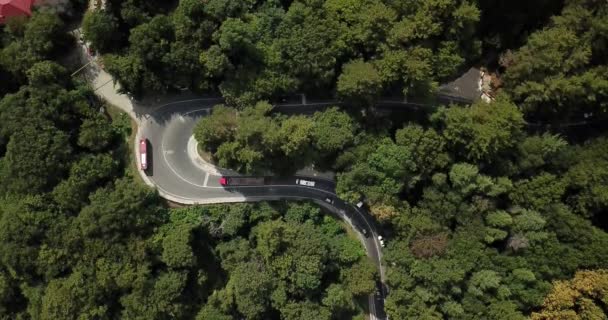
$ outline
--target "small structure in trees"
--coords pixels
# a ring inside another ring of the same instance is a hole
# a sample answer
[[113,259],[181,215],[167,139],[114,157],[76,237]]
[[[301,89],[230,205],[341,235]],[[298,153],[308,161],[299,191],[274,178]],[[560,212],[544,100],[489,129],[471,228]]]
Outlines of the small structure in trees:
[[34,0],[0,0],[0,24],[4,24],[8,18],[24,16],[31,16],[31,10]]

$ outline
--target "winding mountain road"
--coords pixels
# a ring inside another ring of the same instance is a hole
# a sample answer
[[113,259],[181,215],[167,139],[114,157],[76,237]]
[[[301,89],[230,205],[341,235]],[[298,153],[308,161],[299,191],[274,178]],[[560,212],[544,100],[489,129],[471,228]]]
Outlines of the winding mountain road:
[[333,181],[311,177],[304,177],[315,182],[315,187],[300,186],[295,184],[296,177],[271,177],[268,185],[260,186],[223,187],[219,183],[219,179],[225,171],[207,164],[193,156],[193,130],[197,121],[211,112],[213,105],[220,103],[221,99],[210,98],[178,101],[167,103],[140,117],[137,140],[144,138],[148,140],[148,170],[144,172],[140,170],[142,177],[149,185],[157,188],[161,196],[175,202],[185,204],[202,204],[290,199],[306,199],[314,201],[333,213],[351,226],[357,233],[369,257],[379,269],[381,283],[378,284],[378,292],[369,296],[369,317],[373,320],[387,318],[384,312],[384,300],[386,293],[384,284],[385,276],[381,261],[381,247],[377,238],[378,234],[374,221],[365,210],[344,202],[335,195],[335,185]]

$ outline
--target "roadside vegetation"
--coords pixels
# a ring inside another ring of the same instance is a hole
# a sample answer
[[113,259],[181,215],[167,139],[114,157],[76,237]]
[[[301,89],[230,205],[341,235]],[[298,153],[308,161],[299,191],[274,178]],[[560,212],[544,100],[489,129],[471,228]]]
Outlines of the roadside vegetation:
[[[603,1],[583,0],[509,2],[453,0],[342,0],[260,1],[196,0],[164,1],[108,0],[106,10],[85,13],[82,23],[86,39],[101,54],[106,69],[134,96],[186,87],[196,92],[224,95],[226,102],[196,126],[195,137],[218,165],[249,174],[272,171],[285,174],[312,164],[337,173],[337,193],[347,201],[363,201],[381,226],[388,245],[383,251],[389,292],[385,309],[391,319],[605,319],[608,315],[608,142],[605,125],[608,97],[608,7]],[[49,12],[35,12],[31,18],[11,20],[0,31],[0,319],[328,319],[364,319],[366,295],[374,291],[378,273],[364,255],[363,248],[321,209],[308,202],[240,204],[169,209],[154,191],[133,180],[127,137],[131,135],[129,122],[107,109],[86,84],[72,78],[61,57],[74,43],[65,30],[72,17]],[[454,78],[476,62],[488,67],[495,78],[495,101],[466,105],[437,105],[432,98],[439,84]],[[340,99],[341,104],[310,115],[280,115],[268,101],[299,92]],[[428,103],[427,110],[385,112],[375,107],[379,96],[395,96]]]
[[[28,59],[23,64],[2,60],[2,70],[7,79],[0,106],[0,319],[185,319],[228,319],[246,317],[252,319],[329,319],[333,316],[363,319],[365,305],[360,305],[375,288],[377,273],[358,240],[349,238],[341,225],[315,205],[307,203],[265,203],[169,209],[155,192],[139,182],[132,160],[134,129],[131,119],[124,113],[100,101],[86,84],[70,78],[69,73],[59,62],[60,52],[68,50],[71,42],[65,35],[64,22],[53,13],[35,13],[30,20],[13,21],[4,29],[2,59]],[[33,51],[10,57],[14,46]]]

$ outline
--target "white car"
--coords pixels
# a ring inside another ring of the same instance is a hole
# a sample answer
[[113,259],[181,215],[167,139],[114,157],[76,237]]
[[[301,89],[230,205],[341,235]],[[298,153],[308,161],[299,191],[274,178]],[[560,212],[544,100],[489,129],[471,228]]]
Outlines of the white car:
[[380,243],[381,247],[385,247],[384,237],[383,239],[383,237],[379,235],[378,237],[377,237]]
[[359,208],[362,208],[363,204],[363,203],[364,202],[360,201],[355,205]]
[[296,184],[299,185],[311,187],[314,187],[316,182],[307,180],[301,179],[296,179]]

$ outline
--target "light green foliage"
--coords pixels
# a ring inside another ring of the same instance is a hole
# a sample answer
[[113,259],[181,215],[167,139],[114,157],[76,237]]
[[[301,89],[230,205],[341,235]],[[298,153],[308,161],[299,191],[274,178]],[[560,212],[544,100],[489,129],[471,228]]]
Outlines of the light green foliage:
[[473,274],[469,283],[468,292],[474,295],[478,296],[482,296],[486,294],[490,294],[499,288],[501,280],[500,276],[494,271],[490,270],[482,270]]
[[277,222],[267,222],[259,225],[257,232],[257,249],[271,266],[277,276],[285,282],[287,291],[294,294],[300,294],[316,290],[320,284],[321,276],[324,271],[324,265],[328,249],[321,234],[309,224],[305,224],[297,231],[294,225]]
[[293,158],[301,157],[306,153],[310,145],[311,139],[310,134],[313,124],[310,118],[305,116],[295,116],[285,119],[281,124],[278,133],[283,139],[281,145],[281,149],[286,157],[295,157]]
[[246,264],[240,266],[233,272],[227,285],[228,290],[234,295],[234,300],[237,310],[249,319],[263,319],[263,315],[267,310],[269,306],[269,297],[272,287],[272,280],[269,272],[252,263]]
[[206,305],[197,315],[196,320],[231,320],[234,319],[230,316],[225,314],[220,310],[210,305]]
[[377,271],[371,261],[367,260],[360,260],[349,269],[345,271],[342,275],[347,286],[352,294],[356,296],[362,296],[367,294],[371,294],[375,289],[375,279],[377,275]]
[[204,66],[206,71],[206,75],[210,77],[219,77],[223,75],[224,71],[228,70],[232,67],[229,60],[218,45],[213,45],[207,50],[202,52],[200,56],[200,63]]
[[473,165],[465,163],[458,163],[453,165],[449,173],[449,178],[453,188],[457,190],[461,195],[466,196],[476,193],[481,193],[490,196],[497,196],[507,192],[511,189],[512,185],[510,180],[504,177],[494,178],[479,174],[479,169]]
[[409,183],[415,183],[416,164],[409,148],[395,144],[391,139],[387,138],[375,143],[376,148],[370,154],[364,155],[366,160],[356,163],[350,170],[339,175],[336,189],[338,194],[343,198],[355,203],[360,195],[365,195],[372,205],[387,199],[389,203],[395,200],[395,195],[399,193],[403,187],[404,182],[407,187]]
[[205,117],[198,122],[194,130],[194,135],[199,144],[203,149],[208,150],[215,151],[220,144],[231,139],[235,133],[237,125],[237,110],[221,105],[215,106],[210,116]]
[[303,223],[308,221],[313,222],[319,222],[321,218],[321,212],[320,208],[315,206],[312,203],[304,202],[302,203],[289,203],[286,211],[284,215],[286,221],[290,222]]
[[436,121],[441,123],[444,127],[443,134],[450,145],[455,149],[456,153],[472,161],[486,161],[490,162],[507,153],[515,146],[521,137],[524,123],[523,116],[514,104],[504,100],[498,100],[492,103],[478,102],[469,107],[452,107],[448,109],[441,109],[438,114],[434,115]]
[[353,300],[352,293],[341,286],[335,284],[328,287],[326,291],[326,295],[321,302],[330,309],[329,310],[333,315],[337,315],[343,312],[349,312],[354,310],[355,306]]
[[555,176],[547,173],[543,173],[534,177],[530,180],[525,179],[521,181],[516,182],[510,196],[514,203],[522,206],[526,206],[539,211],[545,210],[549,206],[552,204],[559,203],[565,192],[566,183]]
[[444,168],[450,161],[449,155],[446,151],[446,144],[444,138],[437,133],[434,129],[423,129],[420,125],[409,124],[403,128],[396,131],[395,137],[396,143],[412,150],[413,156],[419,164],[421,174],[428,175],[435,170]]
[[512,214],[502,211],[493,212],[487,215],[485,219],[487,226],[484,239],[488,243],[505,240],[508,236],[507,247],[516,251],[529,246],[534,245],[547,239],[548,234],[544,229],[546,221],[538,212],[530,210],[516,210]]
[[[213,147],[220,143],[214,155],[222,167],[232,168],[249,173],[267,168],[263,164],[264,155],[269,153],[279,143],[277,133],[278,129],[276,121],[272,118],[267,116],[271,109],[270,105],[266,103],[259,103],[254,107],[248,108],[237,116],[234,115],[234,111],[230,109],[221,109],[217,116],[208,120],[204,120],[197,127],[196,131],[198,135],[207,145],[203,145],[208,151],[213,151]],[[231,129],[230,124],[236,121],[236,127]],[[221,119],[219,127],[214,119]],[[227,127],[221,126],[226,123]]]
[[322,112],[316,112],[312,118],[313,126],[311,130],[312,139],[316,148],[324,155],[330,155],[340,151],[353,142],[356,128],[356,125],[351,117],[334,106]]
[[513,223],[513,219],[510,214],[504,211],[499,211],[488,214],[485,219],[487,224],[490,226],[500,228],[504,228],[509,226]]
[[[291,203],[280,207],[285,209],[283,219],[266,219],[252,224],[248,239],[231,236],[231,240],[218,244],[216,248],[223,269],[228,272],[228,279],[225,290],[222,294],[227,294],[225,306],[216,305],[213,298],[198,314],[207,314],[219,317],[234,308],[241,314],[249,319],[263,318],[273,312],[280,312],[281,317],[298,319],[298,317],[329,317],[331,311],[347,316],[354,312],[355,308],[351,286],[375,286],[373,266],[367,264],[367,260],[358,242],[346,237],[341,226],[330,217],[319,219],[321,213],[319,208],[309,203]],[[199,213],[204,217],[210,213],[230,210],[231,206],[210,206]],[[250,205],[242,205],[242,210],[254,213],[260,209],[265,210],[264,205],[254,208]],[[337,278],[337,272],[343,271],[349,274]]]
[[364,1],[355,1],[329,0],[324,3],[324,7],[332,18],[338,20],[342,31],[340,34],[341,39],[349,49],[360,48],[366,53],[373,53],[377,51],[386,37],[389,31],[391,26],[395,21],[397,17],[396,11],[381,1],[374,0]]
[[219,38],[218,39],[218,44],[222,50],[227,51],[230,55],[247,54],[255,54],[255,49],[254,42],[257,36],[251,27],[255,27],[255,25],[248,25],[246,22],[239,18],[228,18],[222,23],[221,27],[218,31]]
[[259,102],[254,105],[246,107],[241,111],[221,105],[215,107],[212,114],[200,120],[194,130],[195,137],[203,149],[212,153],[220,166],[229,168],[246,173],[262,173],[271,170],[275,172],[292,172],[296,169],[310,164],[313,159],[317,159],[322,157],[329,158],[352,143],[356,129],[352,120],[348,115],[333,108],[317,113],[312,117],[306,116],[281,116],[271,113],[273,108],[268,102]]
[[361,105],[372,105],[376,97],[380,96],[382,89],[382,80],[380,75],[372,63],[357,60],[345,65],[339,77],[337,84],[337,93],[344,99],[349,99],[353,101],[353,103]]
[[333,255],[337,262],[344,264],[351,264],[365,257],[365,252],[362,248],[359,242],[354,239],[346,237],[342,234],[340,234],[332,238],[328,241],[331,241],[331,245],[330,250],[333,251]]
[[318,305],[311,303],[304,302],[300,303],[292,303],[288,304],[281,310],[282,318],[286,320],[314,320],[318,319],[323,320],[330,320],[332,315],[328,309],[324,307],[319,307]]
[[162,255],[161,257],[164,263],[166,263],[168,267],[175,268],[186,268],[193,267],[195,263],[192,247],[189,245],[192,240],[192,232],[193,226],[184,223],[176,226],[167,232],[167,233],[164,237],[162,245],[163,249]]

